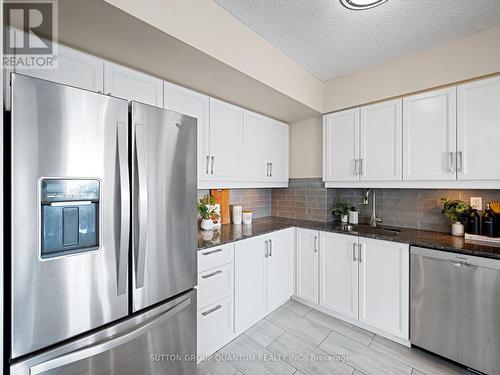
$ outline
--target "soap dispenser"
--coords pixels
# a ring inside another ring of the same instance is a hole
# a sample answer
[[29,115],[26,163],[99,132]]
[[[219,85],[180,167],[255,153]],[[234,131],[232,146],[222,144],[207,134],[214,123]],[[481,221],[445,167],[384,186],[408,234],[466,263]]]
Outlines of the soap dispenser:
[[492,237],[496,237],[497,218],[495,214],[491,209],[489,203],[488,203],[484,212],[481,219],[481,234],[485,236]]
[[479,235],[480,234],[480,230],[481,218],[477,211],[477,209],[472,209],[467,219],[467,224],[466,233],[475,235]]

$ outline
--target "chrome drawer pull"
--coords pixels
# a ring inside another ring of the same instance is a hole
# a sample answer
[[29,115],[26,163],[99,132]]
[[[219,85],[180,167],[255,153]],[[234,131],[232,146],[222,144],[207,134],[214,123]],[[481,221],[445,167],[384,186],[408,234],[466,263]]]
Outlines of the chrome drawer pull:
[[200,313],[204,316],[206,316],[222,308],[222,305],[218,305],[213,308],[207,311]]
[[210,251],[209,251],[205,253],[201,253],[205,256],[206,255],[214,254],[215,253],[222,252],[222,249],[218,249]]
[[203,278],[201,279],[206,279],[216,275],[219,274],[223,273],[222,272],[221,270],[218,270],[216,271],[206,275],[200,276]]

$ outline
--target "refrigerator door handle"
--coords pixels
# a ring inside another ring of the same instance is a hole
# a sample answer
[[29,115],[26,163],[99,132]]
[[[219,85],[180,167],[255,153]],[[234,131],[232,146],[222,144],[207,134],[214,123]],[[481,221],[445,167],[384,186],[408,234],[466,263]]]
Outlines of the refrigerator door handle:
[[129,182],[128,159],[128,146],[127,142],[128,128],[126,123],[118,122],[117,127],[118,157],[119,165],[120,187],[120,213],[121,217],[120,222],[120,236],[118,261],[117,284],[117,294],[121,295],[126,293],[127,285],[127,265],[129,245],[130,217],[130,193]]
[[133,330],[129,331],[105,341],[69,353],[52,359],[34,366],[30,368],[30,375],[34,375],[41,374],[78,361],[84,359],[89,358],[113,349],[125,344],[133,340],[166,321],[194,302],[190,297],[171,309],[161,314],[153,320],[149,320],[144,324],[139,326]]
[[136,135],[135,139],[136,147],[136,153],[138,180],[138,189],[137,193],[138,209],[138,237],[135,251],[136,263],[136,289],[144,287],[145,267],[146,249],[148,218],[148,204],[147,181],[146,162],[144,138],[144,129],[142,124],[135,124],[135,131]]

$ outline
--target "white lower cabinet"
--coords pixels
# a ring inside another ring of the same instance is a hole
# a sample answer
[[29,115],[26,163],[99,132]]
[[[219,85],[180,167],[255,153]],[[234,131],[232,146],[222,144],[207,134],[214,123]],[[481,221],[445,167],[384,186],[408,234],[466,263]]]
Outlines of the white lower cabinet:
[[296,233],[296,265],[295,294],[302,299],[317,304],[319,303],[319,286],[318,282],[319,264],[318,244],[319,238],[319,231],[297,228]]
[[358,274],[359,269],[357,260],[358,244],[358,237],[332,233],[320,232],[320,275],[319,288],[320,294],[319,305],[335,312],[354,319],[358,319]]
[[234,326],[233,321],[234,308],[232,295],[231,296],[199,310],[197,314],[197,350],[199,358],[202,360],[204,356],[210,355],[219,349],[232,339]]
[[[395,242],[363,238],[355,236],[324,232],[319,232],[298,228],[296,246],[296,295],[299,299],[309,303],[330,314],[389,338],[402,342],[408,342],[409,336],[409,245]],[[319,249],[315,243],[319,234]]]
[[360,238],[359,265],[359,320],[367,325],[401,338],[405,340],[409,340],[409,246],[405,244],[364,238]]
[[291,297],[293,281],[292,277],[293,267],[293,238],[294,228],[284,230],[236,242],[235,247],[235,332],[238,334],[243,332]]
[[232,243],[198,251],[198,277],[197,310],[197,343],[199,359],[212,354],[233,339],[234,335],[234,243]]

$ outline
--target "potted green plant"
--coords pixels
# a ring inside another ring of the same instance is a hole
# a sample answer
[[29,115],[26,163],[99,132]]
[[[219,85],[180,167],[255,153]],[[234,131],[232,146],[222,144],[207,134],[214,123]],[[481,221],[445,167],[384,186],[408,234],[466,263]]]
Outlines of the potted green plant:
[[337,203],[332,207],[331,211],[333,216],[336,217],[340,218],[341,222],[343,223],[347,223],[348,221],[348,215],[352,208],[352,205],[348,202],[339,202],[341,203]]
[[441,201],[443,205],[442,213],[449,219],[452,224],[452,235],[457,236],[464,236],[464,224],[466,220],[467,214],[471,211],[471,206],[460,200],[452,200],[446,196],[441,198]]
[[197,210],[201,218],[201,228],[204,230],[212,230],[214,227],[214,221],[217,222],[220,216],[216,209],[214,197],[206,195],[208,196],[200,199],[198,203]]

